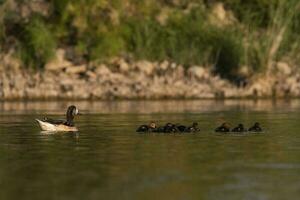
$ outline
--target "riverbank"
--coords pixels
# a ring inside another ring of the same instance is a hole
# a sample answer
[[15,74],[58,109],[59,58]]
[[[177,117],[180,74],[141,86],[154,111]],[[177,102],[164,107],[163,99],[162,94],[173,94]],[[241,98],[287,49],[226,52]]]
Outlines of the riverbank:
[[9,55],[2,56],[2,62],[0,68],[1,73],[0,88],[0,100],[25,99],[38,99],[42,100],[59,99],[82,100],[95,99],[99,100],[120,99],[204,99],[227,98],[265,98],[274,97],[278,98],[289,97],[300,97],[300,74],[296,67],[291,67],[286,63],[279,63],[275,64],[276,71],[271,75],[256,75],[235,84],[213,73],[212,68],[197,66],[184,67],[172,62],[127,61],[123,59],[113,59],[105,64],[93,63],[79,65],[75,65],[64,58],[64,50],[57,51],[56,59],[46,65],[43,71],[25,70],[18,61]]

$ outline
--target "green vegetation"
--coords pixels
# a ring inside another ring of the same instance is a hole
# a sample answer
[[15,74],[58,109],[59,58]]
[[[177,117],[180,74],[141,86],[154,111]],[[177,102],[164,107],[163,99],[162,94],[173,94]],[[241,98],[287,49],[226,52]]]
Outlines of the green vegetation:
[[54,55],[54,51],[56,46],[55,41],[52,35],[44,22],[37,17],[31,20],[23,29],[19,39],[18,48],[19,55],[21,59],[27,66],[38,67],[43,67],[46,62],[50,60]]
[[[76,1],[68,0],[51,0],[40,3],[41,9],[34,9],[33,2],[25,0],[1,0],[0,5],[0,35],[1,49],[5,50],[10,47],[12,41],[14,41],[17,51],[25,66],[38,68],[42,68],[47,61],[53,57],[56,48],[72,48],[75,57],[79,57],[86,62],[97,60],[103,61],[116,56],[124,56],[136,59],[143,59],[159,61],[167,59],[188,66],[196,64],[213,67],[222,77],[233,79],[238,76],[240,67],[245,65],[254,73],[258,71],[263,72],[272,72],[273,62],[287,57],[293,62],[298,61],[300,22],[299,8],[300,4],[298,0],[220,0],[213,3],[208,0],[155,0],[80,0]],[[226,18],[220,21],[213,15],[216,2],[222,3],[226,10]],[[26,14],[21,14],[25,7],[29,10]],[[47,9],[45,14],[43,4]],[[227,16],[232,13],[232,18]]]

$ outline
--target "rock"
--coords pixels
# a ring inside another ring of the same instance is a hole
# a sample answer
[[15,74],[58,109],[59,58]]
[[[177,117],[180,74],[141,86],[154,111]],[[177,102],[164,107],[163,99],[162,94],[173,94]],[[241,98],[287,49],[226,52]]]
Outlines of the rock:
[[152,62],[144,61],[140,61],[135,64],[135,68],[139,70],[141,72],[146,74],[147,75],[151,75],[154,70],[154,64],[150,63]]
[[119,25],[120,23],[120,19],[119,12],[117,10],[113,9],[109,9],[109,11],[108,15],[110,19],[110,22],[115,26]]
[[23,90],[25,85],[26,85],[26,79],[20,74],[16,74],[16,76],[14,80],[15,80],[14,83],[14,87],[19,90]]
[[14,51],[12,51],[7,54],[1,54],[0,57],[1,62],[2,66],[3,69],[12,71],[16,72],[20,70],[21,66],[21,62],[12,55],[14,55]]
[[169,62],[165,60],[164,62],[163,60],[163,62],[159,64],[159,69],[163,70],[163,71],[167,70],[169,66]]
[[127,73],[130,69],[130,67],[127,62],[123,59],[122,58],[119,62],[119,64],[118,64],[120,72]]
[[105,65],[102,64],[100,65],[97,67],[96,66],[95,72],[97,75],[104,76],[111,74],[111,72],[109,68]]
[[283,62],[278,62],[276,65],[276,67],[279,73],[281,73],[285,75],[290,75],[292,73],[292,69],[291,68],[287,63]]
[[77,66],[74,66],[66,68],[66,73],[71,74],[76,74],[83,73],[87,71],[87,66],[85,65],[81,65]]
[[166,24],[168,20],[169,14],[169,10],[167,9],[161,9],[161,11],[156,17],[157,22],[161,25],[163,26],[166,25]]
[[185,71],[183,66],[182,65],[178,65],[174,72],[175,77],[178,79],[184,79]]
[[210,22],[215,25],[220,27],[230,25],[237,21],[235,17],[234,16],[233,12],[229,11],[226,10],[224,4],[220,2],[216,2],[218,3],[214,3],[214,4],[212,7],[211,13],[209,17]]
[[72,66],[72,64],[71,63],[67,61],[65,62],[52,61],[48,63],[45,66],[45,70],[52,71],[60,71],[68,67]]
[[170,68],[174,70],[177,66],[177,64],[175,63],[171,63]]
[[250,71],[248,66],[244,65],[240,67],[238,73],[241,77],[242,76],[246,77],[250,76]]
[[91,71],[87,71],[86,74],[89,78],[89,79],[96,80],[97,76],[96,73],[95,73]]
[[73,66],[73,64],[65,59],[65,51],[61,49],[58,49],[56,52],[56,54],[55,59],[54,59],[46,64],[45,66],[45,70],[54,71],[60,71],[66,68]]
[[197,66],[193,66],[188,69],[188,74],[193,77],[195,77],[199,79],[205,79],[209,77],[209,75],[207,71],[204,67]]

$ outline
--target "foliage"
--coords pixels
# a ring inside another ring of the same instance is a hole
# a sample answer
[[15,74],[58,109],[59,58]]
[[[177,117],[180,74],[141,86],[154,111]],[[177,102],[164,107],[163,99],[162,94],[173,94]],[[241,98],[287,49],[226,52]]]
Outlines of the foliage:
[[[292,59],[300,59],[296,56],[300,46],[300,25],[299,2],[295,0],[221,0],[217,1],[223,3],[226,10],[232,12],[238,22],[221,26],[214,24],[210,19],[210,11],[216,1],[203,0],[118,0],[44,0],[44,4],[48,4],[49,11],[46,16],[37,10],[31,11],[27,17],[20,17],[19,14],[22,7],[26,6],[30,8],[32,1],[22,0],[2,0],[0,6],[5,12],[0,12],[0,41],[9,38],[14,38],[19,48],[19,54],[26,66],[41,68],[53,55],[56,47],[74,49],[77,57],[84,57],[87,62],[94,60],[104,61],[115,56],[127,56],[137,59],[143,59],[159,61],[167,59],[188,66],[196,64],[214,67],[215,71],[225,78],[234,79],[239,73],[239,66],[246,65],[254,72],[270,71],[272,62],[288,56]],[[162,16],[164,23],[157,19]]]
[[54,56],[54,52],[56,45],[55,41],[51,33],[47,27],[41,19],[36,17],[31,19],[29,23],[25,26],[19,41],[19,55],[21,59],[25,64],[25,65],[38,68],[41,67]]

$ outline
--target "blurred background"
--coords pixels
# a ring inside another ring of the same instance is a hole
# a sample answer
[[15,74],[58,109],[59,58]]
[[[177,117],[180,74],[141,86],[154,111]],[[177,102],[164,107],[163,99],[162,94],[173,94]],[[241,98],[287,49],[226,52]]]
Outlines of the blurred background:
[[42,98],[101,99],[119,98],[126,99],[198,98],[255,97],[296,97],[300,96],[299,54],[300,28],[299,1],[293,0],[153,0],[0,0],[0,53],[1,58],[0,69],[2,73],[0,99]]

